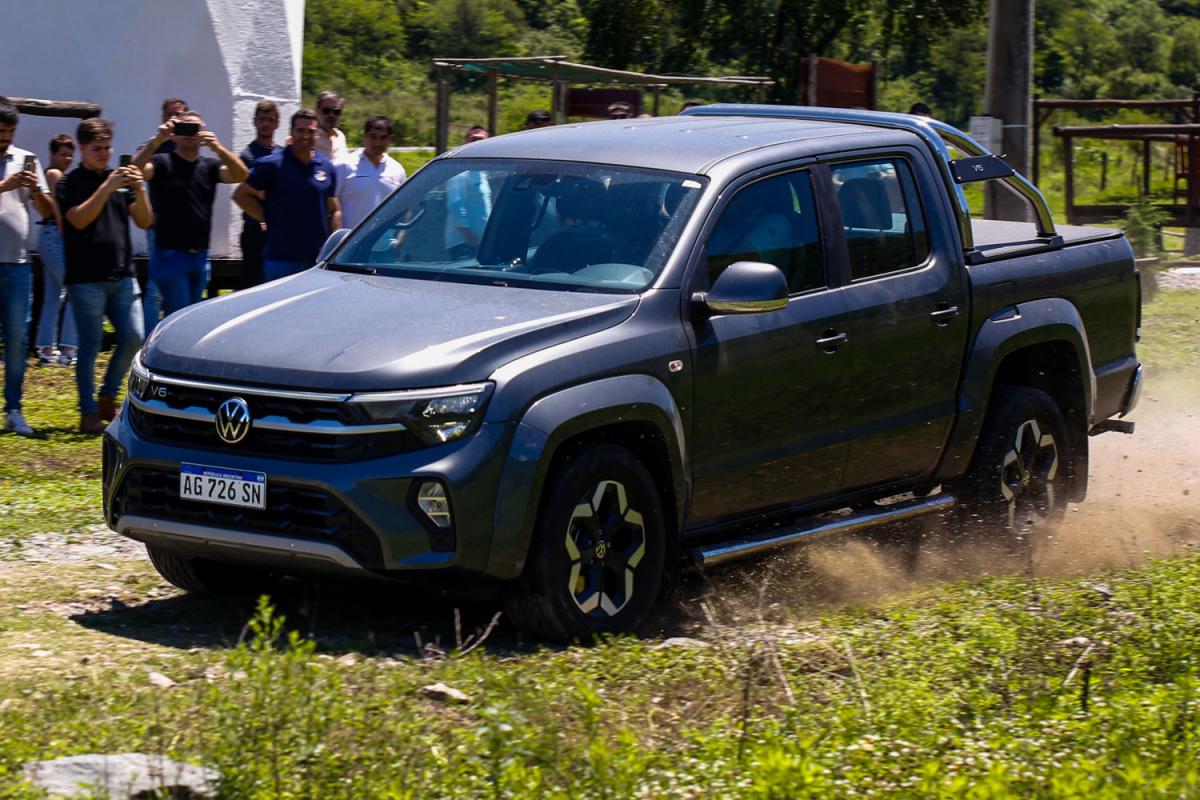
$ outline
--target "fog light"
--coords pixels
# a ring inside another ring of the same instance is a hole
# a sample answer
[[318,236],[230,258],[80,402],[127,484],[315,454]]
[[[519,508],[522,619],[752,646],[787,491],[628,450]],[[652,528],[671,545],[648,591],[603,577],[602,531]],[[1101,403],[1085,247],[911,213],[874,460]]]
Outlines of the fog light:
[[417,497],[417,505],[438,528],[447,528],[451,527],[452,519],[449,501],[443,485],[436,481],[427,481],[420,486]]

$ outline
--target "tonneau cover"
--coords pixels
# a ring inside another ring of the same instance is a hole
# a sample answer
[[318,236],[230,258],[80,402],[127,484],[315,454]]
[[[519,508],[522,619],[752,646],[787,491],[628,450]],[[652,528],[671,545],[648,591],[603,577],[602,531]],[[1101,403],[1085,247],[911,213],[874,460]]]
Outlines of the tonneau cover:
[[[1037,230],[1034,223],[992,220],[971,220],[976,252],[986,260],[991,260],[1029,253],[1033,250],[1057,249],[1045,240],[1037,238]],[[1063,241],[1063,247],[1120,237],[1123,233],[1120,228],[1061,225],[1056,225],[1056,231]]]

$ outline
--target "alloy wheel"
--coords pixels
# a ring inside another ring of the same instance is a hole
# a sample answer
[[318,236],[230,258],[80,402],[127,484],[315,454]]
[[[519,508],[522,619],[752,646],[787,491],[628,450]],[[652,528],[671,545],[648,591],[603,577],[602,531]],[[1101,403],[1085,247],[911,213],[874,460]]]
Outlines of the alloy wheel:
[[576,506],[566,526],[565,547],[570,560],[568,590],[579,610],[591,616],[615,617],[634,597],[637,568],[646,553],[646,527],[642,513],[630,507],[625,485],[615,480],[602,480]]
[[1010,530],[1026,531],[1048,525],[1060,502],[1055,485],[1060,463],[1057,441],[1051,433],[1044,432],[1036,419],[1028,419],[1017,426],[1009,448],[1004,454],[1000,474],[1000,491],[1007,504],[1007,522]]

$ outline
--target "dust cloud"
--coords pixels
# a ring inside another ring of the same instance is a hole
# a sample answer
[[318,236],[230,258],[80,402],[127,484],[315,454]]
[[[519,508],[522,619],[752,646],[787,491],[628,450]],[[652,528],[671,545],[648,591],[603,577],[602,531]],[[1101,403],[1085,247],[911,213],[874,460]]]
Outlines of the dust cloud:
[[684,587],[677,599],[682,616],[700,623],[717,619],[724,624],[754,620],[775,621],[842,605],[870,603],[946,581],[998,574],[1030,574],[1041,577],[1066,577],[1140,565],[1150,558],[1193,552],[1200,546],[1200,385],[1195,380],[1151,375],[1139,406],[1129,417],[1137,423],[1134,436],[1110,432],[1090,439],[1089,495],[1083,503],[1071,505],[1060,528],[1030,552],[1015,553],[982,535],[953,538],[943,520],[932,517],[861,535],[826,538],[771,557],[725,567]]

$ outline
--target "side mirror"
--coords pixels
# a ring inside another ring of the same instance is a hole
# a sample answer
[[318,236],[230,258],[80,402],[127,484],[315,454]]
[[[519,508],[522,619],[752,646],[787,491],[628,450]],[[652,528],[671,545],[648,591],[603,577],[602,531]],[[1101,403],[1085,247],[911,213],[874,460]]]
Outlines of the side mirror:
[[695,293],[692,298],[693,307],[708,315],[719,314],[750,314],[774,311],[786,308],[789,292],[786,278],[776,266],[766,263],[746,261],[732,263],[720,274],[709,292]]
[[340,245],[345,238],[351,233],[351,229],[347,228],[340,228],[332,233],[327,239],[323,245],[317,258],[317,263],[326,262],[330,258]]

